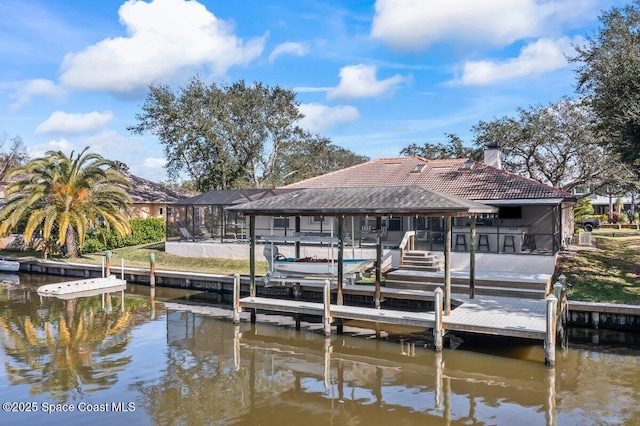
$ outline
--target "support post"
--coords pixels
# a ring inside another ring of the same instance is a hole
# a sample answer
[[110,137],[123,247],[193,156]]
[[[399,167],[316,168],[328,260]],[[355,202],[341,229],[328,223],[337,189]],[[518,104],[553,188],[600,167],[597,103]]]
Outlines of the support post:
[[445,219],[445,251],[444,255],[445,265],[444,288],[445,286],[444,295],[444,315],[448,316],[451,312],[451,248],[452,236],[451,217],[447,216]]
[[150,286],[151,288],[155,288],[155,256],[154,252],[149,254],[150,262]]
[[324,328],[324,337],[331,337],[331,325],[330,302],[330,293],[331,291],[330,286],[330,282],[328,279],[324,281],[324,292],[323,294],[324,306],[323,322]]
[[557,298],[552,294],[546,298],[547,309],[546,322],[545,356],[545,364],[549,366],[555,366],[556,336],[556,320]]
[[343,294],[344,272],[344,216],[338,216],[338,252],[337,279],[337,299],[336,301],[337,305],[343,305]]
[[237,273],[235,273],[234,276],[233,300],[233,324],[240,324],[240,314],[241,310],[240,303],[240,275]]
[[105,260],[105,271],[106,275],[104,276],[109,277],[111,274],[111,268],[112,252],[109,250],[106,251]]
[[376,248],[376,256],[375,279],[375,308],[380,310],[380,297],[381,275],[382,249],[382,242],[381,233],[382,219],[379,215],[376,219],[376,225],[378,232]]
[[441,288],[437,288],[434,293],[435,297],[434,304],[435,321],[435,325],[433,330],[434,344],[436,352],[441,352],[443,347],[443,315],[442,308],[443,292]]
[[[250,246],[250,266],[250,297],[256,297],[255,269],[255,247],[256,243],[255,226],[255,216],[251,215],[249,218]],[[256,323],[256,309],[251,309],[251,323],[254,324]]]
[[475,284],[476,254],[476,216],[471,216],[470,229],[470,263],[469,282],[470,286],[469,291],[469,295],[470,299],[474,299],[475,295]]
[[[295,235],[299,237],[301,230],[301,217],[296,215],[295,220]],[[301,257],[300,246],[300,242],[301,241],[297,240],[294,243],[294,256],[297,260]]]

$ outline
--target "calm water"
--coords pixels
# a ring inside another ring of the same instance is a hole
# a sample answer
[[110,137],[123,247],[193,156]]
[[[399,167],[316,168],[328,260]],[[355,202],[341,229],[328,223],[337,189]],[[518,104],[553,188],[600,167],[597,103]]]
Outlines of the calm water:
[[227,307],[197,305],[199,293],[159,289],[152,307],[148,288],[131,285],[125,298],[123,312],[120,296],[105,300],[100,296],[68,301],[38,297],[35,288],[56,278],[20,275],[20,282],[0,286],[0,339],[2,363],[0,378],[0,424],[96,425],[116,424],[201,425],[205,424],[308,425],[548,425],[640,425],[640,350],[609,346],[570,345],[569,351],[558,351],[556,368],[546,368],[541,345],[494,339],[477,343],[454,340],[455,348],[435,354],[417,329],[383,330],[378,340],[373,331],[347,324],[344,335],[325,340],[320,333],[321,324],[303,323],[303,331],[295,332],[291,318],[259,315],[256,328],[245,321],[234,327]]

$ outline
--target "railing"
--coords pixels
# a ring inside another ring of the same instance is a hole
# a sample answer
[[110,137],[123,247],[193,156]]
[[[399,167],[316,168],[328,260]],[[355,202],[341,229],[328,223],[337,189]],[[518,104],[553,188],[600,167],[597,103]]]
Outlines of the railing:
[[400,255],[400,266],[404,265],[403,264],[404,252],[406,251],[410,251],[415,249],[415,243],[416,231],[407,231],[399,245]]

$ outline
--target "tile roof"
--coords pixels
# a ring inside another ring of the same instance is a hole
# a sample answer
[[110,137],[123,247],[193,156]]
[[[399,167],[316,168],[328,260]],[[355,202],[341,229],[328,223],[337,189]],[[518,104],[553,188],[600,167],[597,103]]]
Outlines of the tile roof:
[[290,192],[234,206],[228,207],[227,210],[243,212],[247,214],[268,215],[280,214],[285,215],[324,215],[328,216],[369,214],[374,215],[410,215],[465,216],[469,214],[490,214],[498,212],[495,207],[483,205],[476,202],[447,194],[438,193],[434,191],[416,186],[379,186],[375,187],[308,188]]
[[127,190],[134,203],[171,203],[187,197],[186,194],[167,188],[161,185],[129,173],[122,173],[125,178],[130,182],[131,186]]
[[[561,199],[576,199],[573,195],[567,192],[515,174],[481,163],[465,159],[429,160],[419,157],[402,157],[398,158],[384,158],[371,161],[285,186],[286,189],[303,188],[367,187],[376,186],[406,186],[413,185],[471,200]],[[464,165],[468,160],[472,167],[465,170]]]
[[225,206],[243,203],[269,197],[283,193],[289,192],[292,190],[280,189],[245,189],[241,190],[213,190],[188,198],[183,199],[173,204],[176,205],[208,205]]

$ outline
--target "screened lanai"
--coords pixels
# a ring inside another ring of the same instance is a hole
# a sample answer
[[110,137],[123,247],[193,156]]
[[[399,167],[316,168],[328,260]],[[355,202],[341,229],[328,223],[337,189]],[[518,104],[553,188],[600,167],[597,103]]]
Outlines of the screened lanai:
[[167,241],[200,241],[213,240],[222,242],[232,240],[243,240],[248,238],[246,226],[243,214],[239,212],[225,211],[225,207],[236,205],[269,197],[291,191],[279,189],[248,189],[244,190],[214,190],[189,198],[181,200],[172,204],[167,207]]

